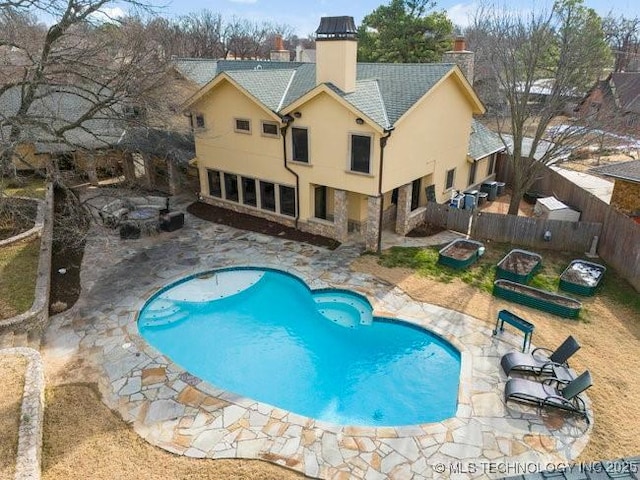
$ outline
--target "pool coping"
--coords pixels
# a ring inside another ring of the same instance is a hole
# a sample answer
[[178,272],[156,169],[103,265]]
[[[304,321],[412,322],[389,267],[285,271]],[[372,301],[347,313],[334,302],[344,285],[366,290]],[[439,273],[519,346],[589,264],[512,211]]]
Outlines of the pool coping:
[[[410,327],[417,327],[430,333],[450,344],[460,355],[460,372],[456,402],[456,411],[453,416],[436,422],[432,422],[416,425],[427,425],[431,423],[441,423],[446,426],[461,413],[461,404],[469,406],[471,400],[465,396],[467,390],[463,388],[463,382],[469,383],[472,379],[470,375],[471,370],[465,365],[472,359],[464,345],[458,339],[443,332],[434,331],[425,325],[421,325],[419,320],[400,318],[385,312],[378,313],[367,295],[347,288],[327,287],[312,288],[298,272],[270,266],[250,264],[224,267],[197,272],[184,277],[180,277],[175,281],[169,281],[165,286],[154,292],[147,291],[136,310],[133,320],[137,327],[141,312],[145,305],[158,296],[176,286],[204,275],[215,272],[250,270],[260,270],[281,273],[285,273],[304,285],[310,293],[326,291],[343,291],[354,294],[366,300],[371,307],[373,316],[396,323],[403,323]],[[402,434],[404,428],[415,432],[414,425],[404,426],[361,426],[341,425],[296,414],[313,422],[317,425],[332,431],[338,431],[344,428],[361,428],[365,429],[388,428],[393,428],[397,431],[399,436],[407,436]],[[234,393],[233,403],[247,408],[255,404],[261,405],[262,409],[283,410],[276,406]],[[164,356],[164,354],[148,343],[137,331],[138,335],[148,347],[159,354]]]

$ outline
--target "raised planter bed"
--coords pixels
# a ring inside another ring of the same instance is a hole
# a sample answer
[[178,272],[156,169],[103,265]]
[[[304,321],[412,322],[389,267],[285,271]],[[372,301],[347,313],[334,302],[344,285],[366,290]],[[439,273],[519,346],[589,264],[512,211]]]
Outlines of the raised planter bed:
[[574,299],[550,292],[538,289],[512,281],[502,279],[494,281],[493,295],[497,297],[527,306],[563,317],[568,318],[578,318],[582,303]]
[[586,296],[592,296],[600,285],[607,267],[601,265],[583,260],[573,260],[560,276],[560,281],[559,286],[562,290],[573,293]]
[[439,251],[438,263],[456,269],[463,269],[474,263],[484,251],[484,245],[480,242],[463,239],[456,239],[447,245]]
[[513,249],[498,263],[496,271],[496,279],[504,279],[524,284],[529,283],[537,271],[541,268],[542,262],[542,257],[535,253],[518,249]]

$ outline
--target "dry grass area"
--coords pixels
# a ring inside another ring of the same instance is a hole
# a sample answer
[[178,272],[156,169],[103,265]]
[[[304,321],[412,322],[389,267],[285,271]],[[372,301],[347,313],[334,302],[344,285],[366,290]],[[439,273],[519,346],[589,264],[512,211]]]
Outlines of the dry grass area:
[[13,478],[15,471],[15,460],[17,451],[19,426],[22,396],[24,387],[24,374],[27,362],[23,357],[19,356],[0,355],[0,383],[2,390],[0,398],[0,478],[7,479]]
[[376,256],[363,256],[351,266],[355,270],[368,273],[396,285],[416,300],[432,303],[470,315],[485,321],[490,328],[494,326],[498,311],[506,308],[537,325],[532,339],[535,345],[555,348],[571,333],[582,345],[570,365],[579,372],[589,369],[594,379],[594,385],[588,393],[593,405],[595,422],[590,442],[580,457],[581,461],[609,459],[638,454],[638,433],[640,429],[640,382],[636,379],[640,368],[640,320],[638,313],[597,296],[582,300],[587,312],[584,319],[576,321],[558,317],[496,298],[457,279],[444,283],[422,276],[407,268],[387,268],[380,266]]
[[36,279],[40,248],[40,240],[36,238],[22,241],[0,248],[0,319],[8,318],[26,311],[32,306],[34,300]]
[[127,480],[131,479],[162,480],[168,479],[175,480],[285,480],[305,477],[287,469],[256,460],[214,460],[189,458],[175,455],[150,445],[135,433],[126,423],[103,404],[93,386],[81,384],[55,386],[47,391],[46,398],[42,476],[42,480]]

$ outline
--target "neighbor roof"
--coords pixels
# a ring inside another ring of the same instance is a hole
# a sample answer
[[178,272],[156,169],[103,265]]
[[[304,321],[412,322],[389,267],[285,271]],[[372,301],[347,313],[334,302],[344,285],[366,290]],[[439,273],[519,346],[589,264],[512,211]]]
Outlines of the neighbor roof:
[[[58,90],[42,90],[38,92],[39,98],[35,100],[24,118],[16,117],[21,101],[21,91],[19,87],[14,87],[0,94],[0,114],[4,119],[22,122],[20,143],[34,143],[37,153],[57,153],[71,150],[75,147],[92,149],[107,146],[117,141],[124,128],[115,111],[107,108],[93,116],[93,118],[83,121],[79,127],[64,132],[64,139],[57,138],[51,134],[48,128],[55,130],[77,121],[91,109],[98,95],[91,99],[92,93],[70,87]],[[9,136],[11,125],[5,125],[0,132],[0,138],[6,141]]]
[[[455,68],[455,64],[405,64],[357,63],[356,91],[347,94],[331,83],[324,84],[355,108],[382,128],[389,128],[439,81]],[[315,71],[316,65],[312,63],[237,61],[217,61],[216,66],[216,76],[224,72],[250,94],[274,112],[278,113],[307,93],[317,87]]]
[[497,134],[492,131],[474,118],[472,121],[471,133],[469,141],[469,148],[468,155],[475,160],[479,160],[487,156],[505,149],[505,145]]
[[589,172],[609,177],[640,183],[640,160],[633,160],[633,161],[611,164],[590,169]]
[[626,112],[640,113],[640,72],[619,72],[611,74],[610,83],[611,90],[620,108]]

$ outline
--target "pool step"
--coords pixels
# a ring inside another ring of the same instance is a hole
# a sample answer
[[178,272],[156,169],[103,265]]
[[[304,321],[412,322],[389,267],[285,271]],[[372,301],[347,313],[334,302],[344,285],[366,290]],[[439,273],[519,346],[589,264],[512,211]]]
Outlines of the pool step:
[[176,302],[160,299],[153,303],[152,308],[147,309],[145,312],[145,318],[161,319],[162,318],[168,317],[180,311],[180,306],[175,303]]
[[316,292],[313,297],[319,312],[328,319],[335,323],[348,328],[355,328],[359,325],[366,326],[372,324],[373,319],[372,310],[370,306],[362,300],[354,296],[346,296],[332,292]]
[[189,315],[187,312],[178,310],[173,312],[169,315],[164,315],[160,317],[153,317],[151,318],[146,316],[141,320],[140,325],[144,327],[155,327],[164,326],[178,322],[188,317]]

